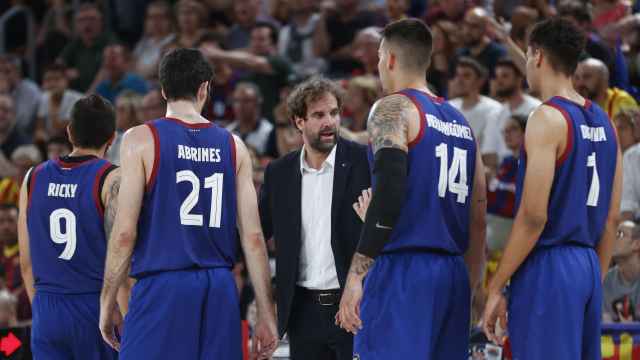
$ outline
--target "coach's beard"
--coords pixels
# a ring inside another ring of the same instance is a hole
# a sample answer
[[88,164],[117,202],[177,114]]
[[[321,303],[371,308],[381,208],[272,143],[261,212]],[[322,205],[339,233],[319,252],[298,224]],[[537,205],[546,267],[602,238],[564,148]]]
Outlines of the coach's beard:
[[337,141],[338,131],[338,127],[333,127],[335,128],[321,130],[313,139],[309,145],[315,150],[322,153],[327,153],[331,152]]

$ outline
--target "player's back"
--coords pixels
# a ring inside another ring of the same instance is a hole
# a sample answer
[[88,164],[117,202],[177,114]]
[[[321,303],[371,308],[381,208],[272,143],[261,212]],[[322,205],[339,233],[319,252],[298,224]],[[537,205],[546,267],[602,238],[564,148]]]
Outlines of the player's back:
[[430,251],[441,252],[458,255],[466,253],[469,240],[470,205],[476,160],[476,144],[470,127],[462,115],[450,105],[441,99],[415,89],[405,89],[400,93],[410,98],[420,113],[420,134],[409,144],[408,159],[408,188],[406,200],[388,243],[383,251],[387,253],[407,250]]
[[232,135],[226,130],[211,123],[190,124],[177,119],[165,118],[148,123],[154,139],[155,149],[154,165],[145,193],[138,228],[138,238],[132,260],[132,276],[141,277],[155,273],[166,271],[205,268],[232,267],[235,260],[237,235],[236,224],[235,145]]
[[[543,247],[566,244],[573,244],[594,247],[598,244],[604,229],[610,206],[617,158],[617,144],[614,130],[608,117],[599,106],[588,101],[583,106],[568,99],[556,96],[544,103],[560,111],[567,122],[567,147],[557,162],[549,200],[547,223],[536,246]],[[527,160],[526,151],[523,151],[518,171],[517,186],[517,204],[521,199]]]
[[99,293],[101,289],[106,252],[106,239],[103,218],[104,211],[100,191],[101,185],[109,171],[116,167],[105,160],[92,156],[67,157],[42,163],[33,170],[29,179],[27,221],[34,278],[35,290],[52,293],[71,294]]

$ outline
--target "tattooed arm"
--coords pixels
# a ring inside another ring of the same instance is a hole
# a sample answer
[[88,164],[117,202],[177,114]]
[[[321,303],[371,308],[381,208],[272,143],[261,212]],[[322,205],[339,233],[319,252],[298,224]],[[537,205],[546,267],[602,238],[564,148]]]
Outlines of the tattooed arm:
[[418,111],[410,100],[403,95],[395,94],[379,100],[372,108],[367,126],[375,158],[373,173],[376,184],[366,216],[360,240],[352,261],[340,304],[340,309],[336,317],[336,323],[346,330],[355,334],[362,326],[359,314],[359,306],[363,293],[362,282],[377,256],[387,242],[396,223],[406,196],[408,142],[411,122],[419,119]]
[[419,115],[413,103],[404,95],[396,94],[382,98],[374,105],[370,114],[367,127],[375,158],[374,169],[374,175],[377,185],[373,193],[362,235],[357,251],[353,258],[349,276],[364,277],[372,264],[375,257],[380,252],[387,241],[398,217],[403,203],[406,191],[406,173],[407,169],[406,158],[409,140],[409,126],[411,119],[418,119]]
[[104,182],[101,192],[102,200],[105,208],[104,217],[104,228],[107,239],[110,237],[112,228],[115,220],[115,217],[118,204],[118,196],[121,180],[120,168],[117,168],[108,174]]

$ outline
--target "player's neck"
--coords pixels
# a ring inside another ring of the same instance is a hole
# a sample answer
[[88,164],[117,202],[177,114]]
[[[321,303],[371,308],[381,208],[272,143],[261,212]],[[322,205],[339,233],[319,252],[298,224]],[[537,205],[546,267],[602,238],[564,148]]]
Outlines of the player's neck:
[[398,76],[397,80],[389,93],[394,93],[406,89],[416,89],[430,94],[435,96],[429,89],[425,80],[419,76],[416,76],[412,74],[407,74]]
[[584,100],[574,89],[570,78],[562,76],[548,76],[543,83],[540,90],[540,94],[543,102],[548,100],[555,96],[563,97],[576,102],[579,103]]
[[167,105],[166,117],[171,118],[175,118],[187,122],[194,123],[198,123],[207,122],[207,120],[202,117],[197,109],[197,104],[191,101],[183,100],[169,102]]
[[104,151],[101,149],[96,150],[96,149],[74,148],[72,152],[68,156],[72,157],[94,156],[100,158],[104,157]]

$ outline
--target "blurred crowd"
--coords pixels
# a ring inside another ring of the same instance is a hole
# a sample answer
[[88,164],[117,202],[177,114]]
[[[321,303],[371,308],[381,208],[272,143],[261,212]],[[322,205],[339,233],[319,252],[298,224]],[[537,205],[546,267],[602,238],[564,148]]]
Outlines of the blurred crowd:
[[[606,276],[604,313],[606,321],[640,321],[640,231],[634,222],[640,220],[640,66],[640,1],[616,0],[185,0],[173,1],[149,0],[8,0],[0,3],[0,215],[0,327],[30,320],[29,306],[20,279],[16,230],[18,189],[27,170],[38,162],[70,153],[66,127],[75,101],[87,93],[97,93],[113,102],[117,115],[117,135],[107,157],[118,164],[120,138],[127,129],[164,115],[165,103],[158,85],[157,65],[165,52],[176,47],[199,48],[216,69],[211,86],[211,98],[202,115],[242,137],[254,155],[255,185],[259,189],[266,163],[302,146],[301,135],[288,116],[284,102],[292,87],[311,75],[322,74],[339,82],[347,94],[342,111],[341,136],[367,144],[366,123],[370,107],[382,96],[377,74],[379,31],[386,23],[407,17],[419,17],[431,26],[434,37],[432,64],[425,75],[434,92],[448,100],[465,115],[477,137],[486,167],[488,197],[487,280],[495,270],[514,218],[516,170],[528,115],[542,101],[527,89],[520,51],[525,51],[527,28],[538,20],[561,15],[576,23],[589,40],[574,77],[574,86],[583,96],[600,105],[615,123],[624,155],[623,214],[612,271]],[[245,309],[252,300],[241,261],[235,269]],[[483,309],[483,289],[476,290],[475,310]],[[270,240],[270,252],[277,251]]]

